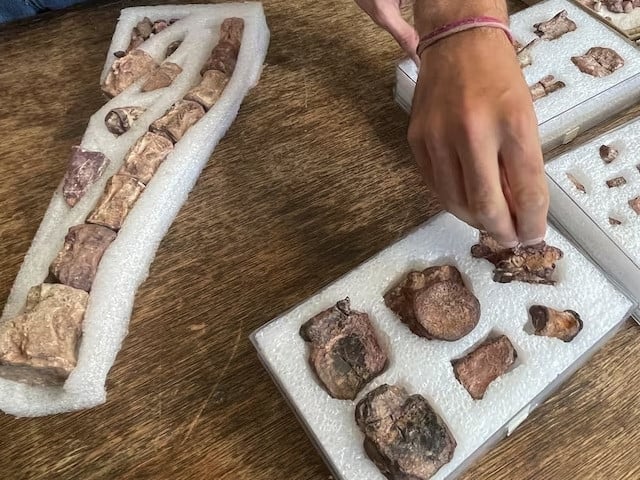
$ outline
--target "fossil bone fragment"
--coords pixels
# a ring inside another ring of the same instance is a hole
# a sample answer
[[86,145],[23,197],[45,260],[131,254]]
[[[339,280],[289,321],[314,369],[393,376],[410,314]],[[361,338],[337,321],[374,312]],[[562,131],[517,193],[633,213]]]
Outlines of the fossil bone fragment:
[[512,281],[518,281],[537,284],[555,285],[556,281],[553,278],[557,261],[563,257],[563,253],[560,249],[548,245],[544,242],[533,246],[519,246],[513,249],[504,248],[486,232],[480,232],[480,242],[471,247],[471,255],[476,258],[484,258],[495,265],[493,280],[500,283],[508,283]]
[[607,164],[613,162],[617,158],[618,154],[618,150],[614,148],[607,145],[602,145],[599,149],[599,153],[602,160]]
[[51,273],[63,284],[89,292],[91,288],[100,260],[105,251],[116,237],[116,233],[110,229],[101,225],[85,224],[71,226],[65,238],[65,244],[54,260],[50,268]]
[[109,163],[109,159],[105,155],[100,152],[85,150],[77,145],[72,148],[72,154],[66,171],[64,176],[62,190],[63,196],[67,204],[72,207],[81,199],[90,187],[101,177]]
[[532,64],[533,60],[531,52],[534,46],[538,43],[539,39],[535,39],[523,47],[519,42],[514,42],[514,47],[516,50],[516,55],[521,68],[524,68]]
[[173,149],[173,143],[166,136],[157,134],[152,132],[146,132],[130,149],[125,158],[122,166],[118,173],[131,176],[146,185],[151,179],[156,171],[167,156]]
[[309,363],[319,379],[331,396],[338,399],[354,399],[364,386],[383,371],[387,362],[387,355],[378,342],[373,327],[367,314],[351,310],[349,298],[340,301],[334,306],[320,313],[301,326],[300,333],[301,337],[311,344],[309,359]]
[[568,172],[565,173],[567,177],[575,187],[578,190],[583,193],[586,193],[586,189],[584,185],[572,174]]
[[59,284],[42,284],[32,287],[29,291],[24,312],[0,324],[0,376],[15,381],[35,385],[62,385],[76,364],[78,342],[82,331],[81,327],[89,295],[85,291]]
[[194,87],[185,95],[184,99],[198,102],[200,104],[208,111],[215,103],[221,95],[228,81],[228,77],[223,73],[217,70],[207,70],[204,74],[200,83]]
[[569,32],[576,30],[577,26],[572,20],[568,18],[568,14],[566,10],[562,10],[551,19],[540,23],[534,24],[534,31],[542,40],[554,40]]
[[369,392],[357,405],[355,411],[355,419],[358,426],[365,436],[364,447],[368,456],[387,478],[393,480],[428,480],[444,465],[451,461],[456,447],[456,441],[447,426],[422,396],[417,394],[411,395],[403,388],[395,385],[384,384]]
[[104,192],[96,207],[87,219],[87,223],[102,225],[116,231],[120,229],[126,217],[137,199],[144,189],[144,185],[136,179],[127,175],[116,174],[109,179]]
[[626,179],[622,176],[620,176],[606,181],[606,183],[609,188],[613,188],[621,186],[627,184]]
[[566,86],[564,82],[556,80],[552,75],[549,75],[544,77],[538,82],[530,86],[529,87],[532,96],[533,102],[548,95],[549,94]]
[[482,399],[490,383],[508,371],[518,357],[516,351],[507,337],[503,335],[495,338],[488,339],[471,352],[463,357],[452,362],[455,377],[464,387],[475,400]]
[[571,61],[584,73],[597,77],[602,77],[610,75],[615,71],[624,66],[625,63],[622,57],[613,50],[605,47],[592,47],[587,51],[585,55],[571,57]]
[[166,50],[165,57],[169,57],[170,56],[178,49],[182,42],[180,39],[169,44]]
[[142,50],[138,49],[134,49],[121,58],[114,61],[108,73],[102,86],[103,92],[112,97],[118,95],[138,80],[151,73],[157,68],[157,64],[149,54]]
[[622,223],[621,221],[615,218],[611,217],[609,217],[608,220],[610,225],[614,226],[621,225]]
[[197,102],[186,100],[179,100],[161,117],[152,123],[150,127],[150,131],[167,136],[170,139],[175,143],[180,140],[187,130],[197,122],[205,113],[204,108]]
[[458,340],[473,330],[479,321],[481,308],[478,300],[466,286],[459,271],[453,266],[446,265],[430,267],[422,271],[410,271],[404,280],[384,294],[384,301],[388,308],[398,315],[403,323],[407,324],[413,333],[426,338],[453,341]]
[[636,214],[640,215],[640,196],[639,196],[632,199],[628,201],[629,206],[633,209]]
[[532,324],[535,330],[535,335],[557,338],[565,342],[570,342],[583,329],[583,323],[579,314],[572,310],[559,311],[552,308],[540,305],[534,305],[529,308]]
[[169,86],[182,71],[182,68],[177,64],[170,62],[164,62],[159,68],[154,71],[142,86],[141,91],[146,92],[151,91]]
[[131,35],[131,39],[127,51],[128,52],[140,46],[145,40],[149,38],[153,31],[153,24],[149,18],[145,17],[141,21],[137,23],[133,30]]
[[105,125],[110,132],[116,135],[120,135],[128,131],[136,120],[143,114],[146,109],[141,107],[133,106],[127,107],[115,108],[109,111],[105,117]]
[[228,76],[231,76],[235,68],[244,29],[244,19],[232,17],[224,20],[220,28],[220,33],[219,40],[201,71],[202,76],[208,70],[217,70],[222,72]]

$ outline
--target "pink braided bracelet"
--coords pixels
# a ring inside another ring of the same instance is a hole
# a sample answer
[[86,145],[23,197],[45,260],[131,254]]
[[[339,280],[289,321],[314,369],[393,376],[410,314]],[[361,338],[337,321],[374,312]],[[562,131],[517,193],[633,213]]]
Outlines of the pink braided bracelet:
[[460,32],[475,28],[484,27],[496,28],[500,29],[504,32],[511,43],[513,43],[513,38],[509,28],[500,20],[493,17],[483,16],[467,18],[444,25],[436,29],[422,37],[419,42],[416,51],[419,58],[426,48],[447,37]]

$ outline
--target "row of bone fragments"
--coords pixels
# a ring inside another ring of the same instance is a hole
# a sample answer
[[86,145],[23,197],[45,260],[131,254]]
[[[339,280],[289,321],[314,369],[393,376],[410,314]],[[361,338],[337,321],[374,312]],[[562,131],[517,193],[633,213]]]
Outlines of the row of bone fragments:
[[[196,123],[213,105],[222,92],[234,70],[244,27],[242,18],[228,18],[222,23],[219,40],[203,70],[201,82],[189,91],[185,98],[177,102],[144,133],[129,150],[119,171],[108,180],[102,196],[84,223],[72,226],[65,237],[64,244],[50,266],[50,274],[44,283],[30,288],[24,312],[0,325],[0,376],[11,380],[34,385],[62,385],[76,365],[84,315],[94,278],[103,254],[114,240],[136,201],[161,164],[188,129]],[[144,51],[135,48],[148,32],[141,25],[148,23],[158,30],[158,25],[167,25],[164,21],[152,23],[146,19],[137,26],[132,35],[132,48],[116,60],[103,85],[103,91],[116,95],[138,80],[148,76],[145,86],[152,82],[159,89],[166,83],[158,80],[172,69],[157,65]],[[68,205],[72,208],[103,174],[110,160],[102,152],[88,151],[76,146],[73,150],[63,181],[62,194]]]
[[[565,34],[577,30],[577,25],[568,16],[567,10],[563,10],[547,21],[534,24],[534,32],[539,38],[535,39],[525,46],[516,41],[514,43],[517,58],[521,68],[525,68],[533,64],[533,48],[542,40],[556,40]],[[620,55],[610,48],[602,47],[592,47],[583,55],[571,57],[571,60],[581,72],[596,77],[603,77],[611,74],[615,71],[624,66],[624,61]],[[528,87],[534,102],[566,86],[564,82],[555,79],[553,75],[548,75]]]
[[[599,148],[599,155],[603,162],[607,164],[611,164],[618,158],[619,152],[616,148],[609,145],[601,145]],[[609,179],[605,182],[608,188],[616,188],[627,184],[627,179],[621,175]],[[566,172],[567,177],[577,190],[586,195],[587,190],[584,184],[579,180],[571,172]],[[640,195],[628,200],[628,205],[636,214],[640,216]],[[609,217],[609,223],[614,226],[617,225],[621,225],[621,221],[613,217]],[[636,164],[636,168],[640,174],[640,164]]]
[[640,0],[584,0],[581,2],[590,7],[597,12],[601,12],[605,9],[613,13],[631,13],[636,8],[640,8]]
[[[444,421],[420,394],[411,394],[398,385],[383,384],[366,394],[355,406],[355,421],[365,437],[364,448],[369,457],[388,479],[427,480],[452,459],[457,443]],[[332,398],[352,401],[375,378],[385,371],[388,365],[388,353],[380,342],[367,313],[352,310],[348,297],[304,322],[300,329],[300,335],[309,345],[309,363],[319,382]],[[448,264],[409,272],[404,279],[384,294],[385,305],[416,335],[429,339],[456,341],[470,333],[479,322],[481,306],[456,267]],[[486,259],[495,266],[493,281],[505,283],[517,281],[535,284],[554,285],[555,262],[563,257],[562,251],[543,242],[533,247],[505,249],[485,232],[480,232],[480,241],[470,249],[473,257]],[[490,336],[464,356],[452,361],[454,376],[474,400],[481,400],[490,384],[513,367],[518,354],[506,335]],[[560,311],[543,305],[533,305],[528,309],[535,335],[553,337],[569,343],[581,330],[583,325],[580,316],[573,310]]]

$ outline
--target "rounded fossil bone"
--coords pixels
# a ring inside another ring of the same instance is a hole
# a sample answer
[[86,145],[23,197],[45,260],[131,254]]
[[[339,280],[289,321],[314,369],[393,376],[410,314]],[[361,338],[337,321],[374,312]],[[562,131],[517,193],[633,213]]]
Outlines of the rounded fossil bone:
[[532,305],[529,310],[533,327],[536,335],[557,338],[566,342],[571,342],[583,328],[583,323],[578,313],[572,310],[559,311],[552,308],[540,305]]
[[127,107],[115,108],[109,111],[105,117],[105,124],[108,130],[115,135],[120,135],[128,131],[132,125],[144,112],[145,108],[134,106],[129,106]]

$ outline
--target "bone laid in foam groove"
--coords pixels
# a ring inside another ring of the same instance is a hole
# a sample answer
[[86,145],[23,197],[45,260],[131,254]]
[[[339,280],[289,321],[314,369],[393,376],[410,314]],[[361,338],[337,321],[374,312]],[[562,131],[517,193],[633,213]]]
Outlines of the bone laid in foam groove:
[[[1,319],[5,321],[23,310],[29,289],[45,280],[51,263],[63,245],[69,227],[83,223],[102,195],[107,181],[120,169],[127,151],[148,129],[151,123],[162,115],[200,80],[199,72],[216,44],[220,25],[225,18],[238,17],[244,19],[244,31],[235,71],[215,105],[187,131],[161,165],[140,196],[124,222],[117,237],[104,254],[96,273],[85,315],[83,331],[76,368],[72,371],[63,387],[36,387],[0,379],[0,410],[19,416],[37,416],[91,407],[106,401],[104,382],[125,336],[136,290],[146,276],[157,247],[182,205],[217,143],[232,123],[245,95],[258,81],[268,45],[269,33],[261,4],[252,2],[211,5],[192,5],[130,8],[123,10],[115,31],[101,78],[102,82],[116,57],[112,53],[127,49],[133,27],[146,16],[152,20],[176,18],[177,22],[153,36],[138,47],[151,55],[157,63],[163,63],[168,44],[182,39],[180,47],[166,60],[179,64],[182,70],[170,87],[142,93],[140,89],[145,79],[140,79],[106,104],[91,117],[80,147],[101,152],[111,160],[105,171],[72,209],[63,200],[60,186],[54,195],[15,281]],[[146,109],[128,131],[117,137],[107,130],[103,119],[111,109],[133,105]]]

